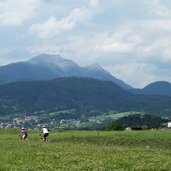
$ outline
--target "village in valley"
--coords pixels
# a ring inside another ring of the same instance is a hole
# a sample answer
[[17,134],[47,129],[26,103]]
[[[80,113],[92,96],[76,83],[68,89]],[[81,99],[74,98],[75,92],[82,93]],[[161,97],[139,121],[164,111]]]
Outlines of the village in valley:
[[[43,126],[41,125],[45,125],[52,129],[78,129],[82,126],[79,126],[82,124],[81,120],[73,119],[62,119],[58,120],[52,119],[43,119],[37,116],[26,116],[24,117],[16,117],[12,119],[4,121],[0,121],[0,128],[2,128],[9,129],[7,128],[19,129],[24,126],[25,127],[30,130],[38,130]],[[162,128],[158,128],[161,129],[171,129],[171,121],[169,121],[167,122],[162,124]],[[103,122],[103,120],[97,120],[93,122],[95,123],[98,125],[102,124]],[[126,127],[125,130],[131,130],[131,127]],[[84,122],[83,124],[85,124]],[[88,119],[87,120],[88,122]]]
[[23,126],[25,126],[29,128],[30,129],[39,129],[40,126],[44,124],[42,123],[41,125],[40,119],[36,116],[26,116],[22,118],[17,118],[17,117],[7,121],[1,121],[0,124],[0,128],[12,128],[19,129]]
[[[61,129],[65,127],[63,126],[67,124],[74,125],[71,123],[80,123],[80,121],[73,119],[62,119],[58,120],[52,119],[44,119],[40,118],[37,116],[26,116],[22,118],[19,118],[17,117],[10,120],[4,121],[0,121],[0,128],[4,128],[6,129],[10,128],[19,129],[24,126],[30,130],[38,130],[43,126],[41,125],[45,125],[52,129]],[[73,128],[73,126],[70,127]]]

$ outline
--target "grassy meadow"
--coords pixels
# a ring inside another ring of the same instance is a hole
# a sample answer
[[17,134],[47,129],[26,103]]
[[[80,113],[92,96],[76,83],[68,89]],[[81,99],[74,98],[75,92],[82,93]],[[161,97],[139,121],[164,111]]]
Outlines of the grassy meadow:
[[139,131],[98,131],[50,131],[49,142],[45,143],[40,142],[39,137],[39,131],[29,131],[29,135],[27,141],[21,142],[18,137],[19,130],[11,129],[0,129],[0,171],[47,171],[116,171],[132,171],[136,170],[149,171],[167,171],[171,170],[171,130]]

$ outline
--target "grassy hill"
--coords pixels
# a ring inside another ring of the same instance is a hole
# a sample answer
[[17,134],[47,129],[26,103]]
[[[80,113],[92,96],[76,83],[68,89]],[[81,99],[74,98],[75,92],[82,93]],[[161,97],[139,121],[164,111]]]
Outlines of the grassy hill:
[[20,142],[18,139],[19,130],[14,130],[0,129],[0,133],[1,137],[0,142],[1,146],[0,151],[0,170],[16,171],[23,170],[42,170],[55,171],[53,170],[61,171],[68,170],[72,171],[79,170],[106,170],[104,171],[113,170],[126,170],[130,171],[135,170],[143,170],[168,171],[171,167],[171,130],[159,131],[120,131],[98,132],[99,134],[95,131],[66,131],[62,132],[56,131],[51,131],[49,137],[51,142],[43,143],[39,141],[39,132],[35,131],[29,132],[29,136],[27,142]]

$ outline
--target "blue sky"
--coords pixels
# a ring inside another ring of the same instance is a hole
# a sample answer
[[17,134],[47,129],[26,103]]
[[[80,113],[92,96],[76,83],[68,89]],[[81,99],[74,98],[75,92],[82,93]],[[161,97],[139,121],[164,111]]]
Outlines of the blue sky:
[[4,65],[12,62],[23,61],[27,60],[41,53],[59,54],[64,58],[74,60],[78,65],[85,66],[94,63],[98,64],[107,70],[116,77],[135,87],[143,87],[152,82],[162,80],[171,82],[171,0],[81,0],[0,0],[0,65]]

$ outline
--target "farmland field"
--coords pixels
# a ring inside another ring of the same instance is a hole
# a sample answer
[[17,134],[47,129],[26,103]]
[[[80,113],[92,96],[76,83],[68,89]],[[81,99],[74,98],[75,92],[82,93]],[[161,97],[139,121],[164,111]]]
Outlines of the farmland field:
[[46,143],[39,142],[39,131],[29,131],[29,135],[27,141],[23,142],[19,142],[18,136],[19,130],[11,129],[0,129],[0,171],[16,171],[20,170],[27,171],[44,171],[80,171],[78,170],[87,171],[126,171],[138,170],[149,171],[166,171],[171,170],[171,130],[137,131],[96,131],[51,131],[49,137],[50,141]]

